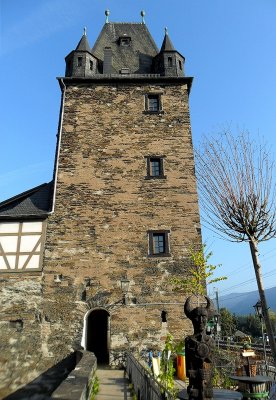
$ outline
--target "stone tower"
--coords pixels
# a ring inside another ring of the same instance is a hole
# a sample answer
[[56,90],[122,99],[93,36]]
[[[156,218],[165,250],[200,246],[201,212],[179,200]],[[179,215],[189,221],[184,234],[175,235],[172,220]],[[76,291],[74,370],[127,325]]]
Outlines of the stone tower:
[[[138,351],[161,349],[168,331],[180,339],[189,329],[183,321],[183,297],[172,291],[170,276],[185,276],[190,264],[188,247],[201,244],[200,227],[189,110],[189,94],[193,78],[184,76],[184,57],[175,49],[166,31],[162,46],[159,50],[144,23],[111,23],[108,18],[92,49],[85,32],[77,46],[65,59],[66,67],[65,77],[58,78],[62,94],[54,176],[53,182],[42,185],[0,204],[0,269],[4,282],[4,338],[17,353],[17,366],[10,352],[5,352],[5,358],[15,371],[21,384],[33,377],[19,366],[26,354],[31,354],[27,365],[37,374],[65,357],[80,346],[95,353],[99,361],[119,366],[125,350]],[[21,237],[31,233],[33,241],[28,254],[21,251],[19,245],[9,254],[7,243],[13,224],[17,224],[13,234],[20,243]],[[15,260],[27,255],[21,262],[10,265],[7,258],[14,254]]]

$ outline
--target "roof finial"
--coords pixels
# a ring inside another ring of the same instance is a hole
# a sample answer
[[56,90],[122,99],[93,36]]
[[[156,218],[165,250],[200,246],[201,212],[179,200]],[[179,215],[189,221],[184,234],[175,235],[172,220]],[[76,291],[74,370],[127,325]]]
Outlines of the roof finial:
[[86,37],[87,29],[85,26],[83,29],[83,35],[85,35]]
[[168,35],[168,29],[169,28],[165,27],[165,35]]
[[105,13],[106,17],[105,23],[109,23],[109,18],[110,12],[108,8],[106,11],[105,9]]
[[144,20],[145,15],[145,11],[143,9],[140,14],[142,17],[142,24],[145,24],[145,18]]

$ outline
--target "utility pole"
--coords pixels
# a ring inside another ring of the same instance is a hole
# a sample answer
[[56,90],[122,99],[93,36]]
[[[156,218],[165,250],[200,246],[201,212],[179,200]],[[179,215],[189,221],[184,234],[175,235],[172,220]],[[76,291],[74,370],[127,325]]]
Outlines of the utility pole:
[[218,348],[219,346],[220,334],[221,330],[220,321],[220,313],[219,300],[218,289],[216,288],[214,288],[216,297],[216,301],[217,315],[215,315],[215,328],[216,338],[218,342]]
[[215,289],[216,299],[216,304],[218,313],[220,313],[219,300],[218,289],[217,288],[213,288]]

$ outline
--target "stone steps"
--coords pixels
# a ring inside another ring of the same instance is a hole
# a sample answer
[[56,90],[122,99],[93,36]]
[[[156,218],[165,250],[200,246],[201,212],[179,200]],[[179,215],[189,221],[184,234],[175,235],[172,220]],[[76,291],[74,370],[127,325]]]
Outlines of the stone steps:
[[96,372],[96,376],[98,377],[99,381],[99,391],[96,396],[96,400],[132,400],[131,392],[129,386],[129,380],[125,376],[125,370],[118,370],[106,369],[99,367]]

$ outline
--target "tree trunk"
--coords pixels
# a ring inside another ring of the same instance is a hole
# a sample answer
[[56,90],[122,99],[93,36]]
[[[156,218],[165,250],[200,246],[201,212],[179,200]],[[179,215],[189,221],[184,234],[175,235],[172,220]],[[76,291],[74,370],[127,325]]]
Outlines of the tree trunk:
[[269,315],[268,310],[266,299],[262,278],[261,267],[258,257],[258,241],[252,238],[249,243],[250,243],[250,248],[254,267],[257,283],[260,298],[262,309],[263,316],[269,340],[269,343],[274,361],[274,365],[276,366],[276,344],[273,331],[272,326]]

